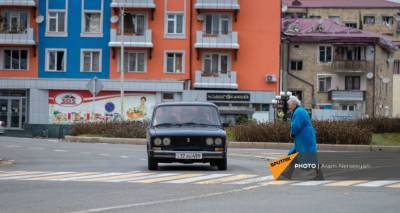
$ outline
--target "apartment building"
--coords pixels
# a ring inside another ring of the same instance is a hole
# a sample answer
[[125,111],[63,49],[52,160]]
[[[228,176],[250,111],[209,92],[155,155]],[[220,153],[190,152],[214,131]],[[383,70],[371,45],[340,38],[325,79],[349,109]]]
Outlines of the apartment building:
[[[396,46],[400,47],[400,2],[393,0],[353,0],[349,1],[345,0],[283,0],[284,15],[283,16],[287,18],[297,18],[330,19],[346,26],[366,31],[375,32],[383,35],[393,42]],[[394,87],[393,93],[396,94],[396,85],[400,84],[399,78],[400,68],[400,50],[396,50],[390,59],[391,67],[392,65]],[[400,117],[400,102],[398,97],[394,94],[393,99],[393,116]]]
[[359,117],[363,116],[376,117],[392,115],[393,72],[390,59],[397,48],[395,44],[381,35],[347,27],[329,19],[285,19],[282,24],[284,58],[283,62],[284,74],[283,85],[286,90],[294,92],[303,102],[306,108],[350,111]]
[[[235,0],[39,0],[34,1],[18,0],[0,0],[1,14],[5,14],[6,22],[19,30],[11,29],[0,34],[0,59],[9,63],[0,62],[0,86],[1,120],[5,120],[7,129],[22,129],[27,126],[54,124],[69,124],[75,122],[127,119],[132,120],[150,119],[152,107],[156,104],[167,101],[210,101],[219,105],[225,122],[234,122],[239,116],[265,121],[273,119],[270,104],[279,90],[280,0],[271,1],[255,0],[257,3]],[[17,110],[13,101],[15,97],[21,100]],[[93,89],[100,92],[94,95],[89,91]],[[271,20],[269,25],[264,24],[265,19]],[[14,10],[18,11],[17,15],[10,12]]]

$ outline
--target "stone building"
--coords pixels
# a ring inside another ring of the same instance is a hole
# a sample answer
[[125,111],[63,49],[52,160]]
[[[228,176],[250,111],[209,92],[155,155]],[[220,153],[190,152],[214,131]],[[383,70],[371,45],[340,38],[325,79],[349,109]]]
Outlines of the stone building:
[[366,116],[390,116],[392,112],[393,75],[391,59],[397,48],[390,40],[378,34],[363,31],[345,26],[329,19],[284,19],[282,23],[282,66],[283,74],[282,85],[284,90],[291,91],[301,99],[306,108],[321,109],[335,109],[349,111],[357,111]]

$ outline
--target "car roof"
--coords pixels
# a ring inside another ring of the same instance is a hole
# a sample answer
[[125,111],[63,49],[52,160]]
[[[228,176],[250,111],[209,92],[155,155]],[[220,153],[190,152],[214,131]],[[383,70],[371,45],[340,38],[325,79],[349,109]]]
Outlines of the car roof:
[[208,106],[217,107],[214,103],[208,102],[185,102],[181,101],[179,102],[171,102],[161,103],[156,106],[156,107],[165,106]]

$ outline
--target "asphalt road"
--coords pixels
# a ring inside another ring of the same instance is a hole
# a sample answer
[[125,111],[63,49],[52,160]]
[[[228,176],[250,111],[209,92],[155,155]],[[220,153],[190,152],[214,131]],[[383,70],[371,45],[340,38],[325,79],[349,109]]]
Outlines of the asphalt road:
[[350,184],[331,182],[278,182],[269,180],[270,174],[267,168],[267,160],[276,158],[285,154],[286,150],[229,149],[228,171],[219,171],[207,165],[198,164],[194,165],[161,165],[160,171],[148,172],[147,167],[145,147],[132,145],[90,144],[66,143],[55,140],[10,138],[0,136],[0,158],[16,161],[14,165],[0,166],[0,212],[52,212],[221,212],[360,212],[399,212],[400,181],[360,182],[355,181]]

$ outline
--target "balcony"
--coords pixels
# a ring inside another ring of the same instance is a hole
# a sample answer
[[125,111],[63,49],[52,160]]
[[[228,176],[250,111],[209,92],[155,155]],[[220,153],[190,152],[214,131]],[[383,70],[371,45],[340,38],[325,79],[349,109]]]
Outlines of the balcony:
[[195,6],[194,6],[196,10],[203,9],[208,9],[227,10],[238,10],[240,9],[239,0],[196,0]]
[[0,32],[0,44],[5,45],[35,45],[36,41],[35,43],[34,29],[32,28],[28,28],[24,30],[19,32],[1,31]]
[[364,101],[365,99],[365,91],[358,91],[348,90],[350,91],[342,90],[333,90],[329,92],[329,99],[333,101]]
[[36,6],[36,1],[34,0],[0,0],[0,6],[30,6],[32,7]]
[[111,7],[114,8],[124,7],[125,8],[148,8],[152,9],[156,8],[156,4],[155,6],[154,0],[112,0]]
[[219,89],[238,89],[237,78],[237,73],[233,71],[228,72],[228,74],[205,75],[203,71],[196,71],[195,76],[195,80],[194,87],[197,88]]
[[231,32],[226,35],[220,34],[216,35],[210,34],[206,34],[205,32],[201,31],[197,31],[196,35],[196,39],[195,48],[201,48],[222,49],[239,49],[238,36],[238,32]]
[[117,34],[117,30],[115,29],[111,29],[111,32],[109,46],[112,47],[119,47],[122,45],[122,41],[124,43],[124,47],[130,47],[147,48],[151,48],[153,47],[152,38],[152,31],[150,30],[145,30],[145,33],[142,35],[124,35],[124,36]]
[[352,60],[345,60],[339,61],[341,60],[336,60],[332,62],[332,69],[335,71],[344,72],[351,71],[366,72],[371,69],[372,69],[372,63],[366,60],[358,60],[360,61]]

